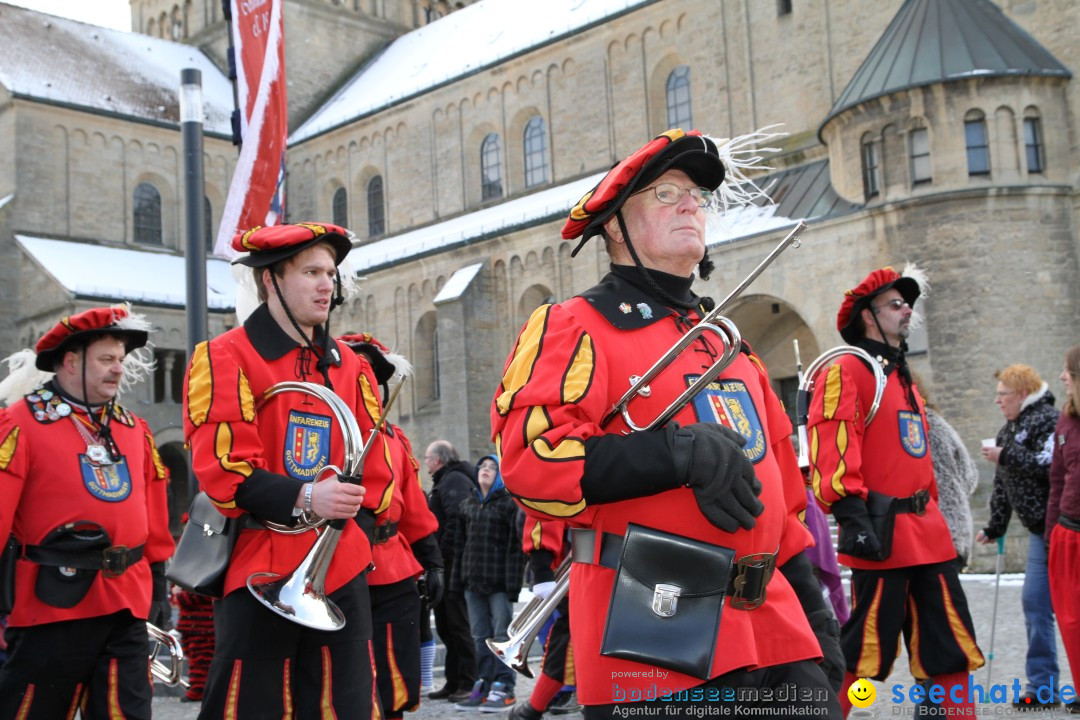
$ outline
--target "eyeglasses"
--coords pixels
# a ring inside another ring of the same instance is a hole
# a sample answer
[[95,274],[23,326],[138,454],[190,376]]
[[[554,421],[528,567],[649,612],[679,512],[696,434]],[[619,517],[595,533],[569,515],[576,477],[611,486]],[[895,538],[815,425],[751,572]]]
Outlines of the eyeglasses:
[[651,189],[659,202],[669,205],[676,205],[685,194],[689,194],[699,208],[706,208],[712,201],[713,193],[705,188],[698,187],[682,188],[672,183],[661,183],[643,189],[633,194],[639,194]]
[[1008,390],[1010,391],[999,391],[995,392],[995,397],[999,399],[1016,394],[1016,391]]
[[901,310],[904,307],[912,307],[909,303],[902,299],[898,298],[895,298],[891,300],[875,306],[875,310],[881,310],[885,308],[890,308],[897,311]]

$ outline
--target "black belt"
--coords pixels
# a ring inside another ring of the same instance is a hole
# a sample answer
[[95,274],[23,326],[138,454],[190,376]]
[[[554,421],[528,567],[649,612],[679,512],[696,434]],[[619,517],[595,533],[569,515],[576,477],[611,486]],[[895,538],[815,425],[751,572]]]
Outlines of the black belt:
[[127,569],[141,560],[143,556],[143,544],[132,549],[122,545],[115,545],[99,551],[67,552],[42,546],[26,546],[26,557],[33,562],[43,565],[93,570],[103,570],[106,577],[115,577],[124,573]]
[[1058,523],[1067,529],[1074,531],[1080,532],[1080,519],[1074,518],[1061,512],[1061,514],[1059,514]]
[[922,517],[925,513],[930,500],[930,494],[928,490],[922,489],[908,497],[895,499],[894,504],[895,512],[899,514],[906,513],[912,513]]
[[[764,603],[768,584],[775,568],[776,558],[775,553],[753,553],[742,556],[735,561],[735,567],[729,579],[726,593],[731,599],[732,608],[751,610]],[[596,564],[613,569],[617,569],[623,546],[623,537],[610,533],[601,533],[602,537],[599,557],[596,552],[597,531],[588,529],[572,528],[570,534],[573,562]]]
[[374,529],[373,540],[374,544],[384,544],[398,532],[398,522],[390,522],[380,525],[376,525]]

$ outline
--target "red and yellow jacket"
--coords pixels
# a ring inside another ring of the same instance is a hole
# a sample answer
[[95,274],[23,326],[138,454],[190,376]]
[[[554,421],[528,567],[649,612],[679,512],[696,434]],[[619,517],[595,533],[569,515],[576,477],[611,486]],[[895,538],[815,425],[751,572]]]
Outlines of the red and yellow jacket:
[[410,442],[399,426],[391,425],[384,431],[393,454],[394,480],[379,490],[370,485],[364,499],[364,507],[372,509],[376,513],[376,526],[397,522],[397,532],[387,542],[376,544],[373,549],[374,568],[368,576],[369,585],[388,585],[419,574],[423,569],[411,551],[412,543],[435,532],[439,525],[429,507],[420,482],[419,466],[413,455]]
[[[223,513],[234,518],[246,511],[257,517],[287,524],[302,484],[314,479],[327,464],[343,467],[343,442],[330,410],[313,396],[292,392],[279,394],[259,408],[263,393],[278,382],[303,380],[322,384],[315,358],[284,333],[263,304],[241,326],[196,347],[186,377],[183,403],[185,436],[191,448],[193,468],[202,488]],[[252,572],[292,573],[315,542],[316,532],[289,535],[259,528],[241,531],[226,578],[225,594],[242,587]],[[327,345],[334,361],[328,370],[334,391],[354,413],[364,442],[377,422],[381,406],[371,365],[350,351],[342,353],[332,339]],[[346,523],[326,579],[326,592],[331,593],[365,570],[371,562],[371,549],[366,537],[354,521]],[[364,486],[382,489],[393,482],[393,465],[390,448],[381,432],[363,466]]]
[[926,432],[927,424],[922,399],[915,388],[911,390],[917,406],[912,409],[907,391],[894,367],[888,367],[887,382],[878,411],[869,426],[864,422],[875,394],[874,373],[854,355],[845,355],[817,378],[807,421],[811,481],[816,497],[827,512],[835,501],[850,495],[866,498],[868,490],[903,498],[926,489],[932,498],[923,516],[908,513],[896,515],[891,557],[881,562],[839,554],[839,562],[853,568],[885,569],[948,561],[956,555],[947,526],[938,504],[938,495]]
[[[720,377],[675,416],[679,423],[722,422],[740,431],[748,440],[745,450],[763,486],[760,498],[766,508],[753,529],[729,534],[709,523],[698,507],[692,489],[681,488],[642,498],[592,505],[584,500],[581,485],[585,461],[585,443],[591,437],[628,430],[621,417],[602,428],[601,419],[629,386],[631,375],[641,375],[700,318],[693,312],[685,321],[646,294],[611,274],[597,287],[567,302],[537,308],[519,335],[493,402],[492,423],[505,483],[530,518],[566,521],[571,527],[585,527],[622,536],[631,522],[735,549],[737,558],[750,553],[777,553],[777,567],[813,542],[799,517],[806,505],[806,494],[790,439],[791,425],[757,356],[743,352]],[[612,677],[624,689],[675,691],[698,685],[702,680],[670,671],[642,678],[646,665],[599,655],[615,571],[599,565],[574,563],[571,576],[571,629],[577,662],[578,694],[584,704],[613,703]],[[822,655],[796,596],[780,572],[773,573],[764,605],[749,612],[724,605],[711,678],[739,668],[757,668],[817,657]],[[700,339],[651,384],[651,396],[631,402],[631,414],[639,425],[656,416],[715,360],[715,346]]]
[[169,533],[166,490],[169,475],[158,454],[147,423],[115,403],[109,425],[123,461],[97,468],[83,457],[88,445],[73,423],[87,417],[85,410],[71,403],[72,415],[60,416],[54,411],[61,400],[52,384],[39,389],[0,413],[0,538],[6,539],[11,532],[24,546],[40,544],[51,531],[69,522],[88,521],[102,525],[114,545],[143,546],[143,558],[116,577],[107,577],[102,571],[97,574],[86,596],[72,608],[58,608],[41,602],[34,593],[39,565],[24,557],[16,562],[16,598],[7,624],[16,627],[101,616],[127,610],[140,619],[148,618],[152,595],[150,564],[166,561],[174,551],[174,541]]

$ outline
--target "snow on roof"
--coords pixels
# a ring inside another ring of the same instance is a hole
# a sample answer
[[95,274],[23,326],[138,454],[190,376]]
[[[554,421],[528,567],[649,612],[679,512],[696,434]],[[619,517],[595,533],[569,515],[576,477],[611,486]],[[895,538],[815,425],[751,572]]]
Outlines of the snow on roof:
[[400,37],[358,72],[335,96],[293,133],[289,143],[299,142],[432,88],[503,61],[508,58],[575,33],[592,24],[658,0],[544,0],[540,2],[524,2],[520,0],[482,0]]
[[[134,303],[152,303],[178,307],[187,306],[185,257],[170,254],[104,246],[89,243],[47,239],[15,235],[15,239],[33,259],[61,285],[75,295],[113,300],[128,300]],[[207,275],[207,306],[214,310],[232,310],[235,305],[237,286],[227,261],[209,257],[206,261]]]
[[[492,234],[509,232],[545,221],[563,220],[577,201],[600,181],[605,173],[590,176],[491,207],[357,247],[349,255],[350,264],[361,274],[474,241]],[[852,212],[859,207],[841,199],[831,186],[827,159],[777,172],[754,180],[773,200],[708,214],[707,244],[715,246],[790,226],[801,220],[832,217]],[[552,242],[560,239],[553,234]]]
[[482,267],[483,263],[477,263],[462,268],[456,271],[446,283],[433,300],[433,303],[437,305],[444,302],[458,298],[465,290]]
[[207,132],[231,136],[230,116],[233,108],[233,93],[229,80],[198,48],[143,35],[96,26],[0,3],[0,83],[15,95],[70,105],[93,111],[116,113],[155,121],[179,124],[179,90],[181,69],[190,67],[201,70],[205,114],[204,127]]

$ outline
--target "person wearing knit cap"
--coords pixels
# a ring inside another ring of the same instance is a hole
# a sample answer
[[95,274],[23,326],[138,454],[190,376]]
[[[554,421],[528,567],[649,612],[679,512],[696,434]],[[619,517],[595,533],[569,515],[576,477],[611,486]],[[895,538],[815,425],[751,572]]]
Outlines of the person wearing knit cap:
[[[438,605],[442,590],[443,559],[435,535],[439,524],[428,506],[419,477],[419,465],[414,457],[411,442],[399,426],[388,423],[383,431],[394,458],[395,475],[389,483],[380,487],[368,482],[363,505],[375,515],[374,569],[368,574],[373,620],[373,650],[378,691],[385,719],[401,718],[405,711],[415,710],[420,705],[421,653],[420,621],[421,601],[417,580],[423,579],[426,607]],[[373,367],[376,381],[385,389],[396,374],[401,376],[400,383],[412,372],[411,364],[403,356],[393,353],[368,333],[351,333],[339,337],[338,341],[364,357]]]
[[[698,713],[726,694],[749,707],[837,714],[840,707],[818,660],[842,664],[833,621],[803,550],[812,542],[798,515],[807,502],[804,485],[789,438],[792,428],[759,357],[743,346],[721,375],[660,429],[632,432],[622,416],[606,417],[633,377],[644,372],[701,319],[713,303],[692,291],[696,271],[707,276],[705,216],[715,208],[728,170],[717,143],[695,131],[668,130],[615,165],[572,209],[561,235],[568,240],[580,238],[575,253],[592,237],[601,236],[612,266],[598,285],[565,302],[538,307],[519,334],[491,406],[492,430],[507,488],[530,518],[566,521],[571,528],[570,618],[578,696],[587,719],[644,711],[677,715]],[[654,418],[714,362],[722,350],[718,341],[701,334],[629,407],[633,417]],[[636,601],[624,595],[636,576],[652,579]],[[661,615],[664,629],[649,633],[635,621]],[[791,682],[806,692],[794,698],[773,691]],[[697,587],[694,579],[708,576],[712,585]],[[709,619],[692,620],[699,606]],[[726,570],[706,571],[701,561]]]
[[846,690],[859,678],[886,679],[890,673],[903,632],[914,679],[943,687],[943,706],[973,711],[967,691],[967,674],[983,665],[966,599],[957,575],[956,552],[940,506],[927,437],[928,426],[923,402],[907,364],[906,351],[915,305],[925,285],[921,272],[911,267],[901,274],[889,267],[875,270],[845,294],[837,318],[837,328],[847,343],[865,350],[883,368],[887,381],[873,423],[865,421],[875,395],[875,375],[860,357],[845,354],[818,378],[808,417],[810,475],[817,500],[839,525],[839,561],[852,569],[853,612],[840,633],[847,668],[840,697],[846,712],[851,708]]
[[[379,417],[378,384],[370,363],[351,352],[343,352],[328,331],[331,310],[339,304],[341,281],[338,268],[352,247],[351,235],[345,228],[321,222],[253,228],[234,237],[233,248],[246,253],[233,262],[252,267],[261,302],[242,325],[195,347],[185,378],[183,409],[185,439],[191,447],[193,472],[210,500],[226,517],[243,518],[244,528],[236,542],[225,580],[224,597],[215,604],[215,653],[206,684],[200,717],[320,717],[329,711],[339,717],[372,718],[374,690],[369,648],[372,633],[369,594],[365,572],[371,563],[374,514],[361,508],[365,491],[358,478],[324,472],[329,466],[344,467],[342,431],[329,407],[301,392],[280,393],[263,402],[265,391],[283,381],[321,384],[332,390],[351,411],[366,442]],[[336,631],[316,630],[280,617],[257,600],[245,586],[253,573],[292,574],[314,545],[318,532],[311,529],[291,535],[267,529],[259,520],[293,526],[304,511],[332,521],[357,518],[345,523],[325,576],[326,595],[344,613],[345,625]],[[377,435],[361,469],[364,485],[384,486],[395,473],[384,437]]]
[[0,412],[0,538],[13,538],[19,555],[11,578],[0,577],[0,600],[13,591],[13,607],[0,607],[0,616],[9,612],[7,636],[10,658],[0,669],[0,718],[69,718],[80,705],[85,718],[151,718],[151,707],[146,624],[153,603],[167,603],[164,565],[175,545],[168,529],[167,489],[168,473],[158,454],[148,425],[117,402],[117,393],[142,377],[151,365],[137,350],[147,344],[149,324],[125,305],[91,309],[63,318],[38,341],[34,351],[25,350],[8,359],[12,373],[0,386],[8,407]]

